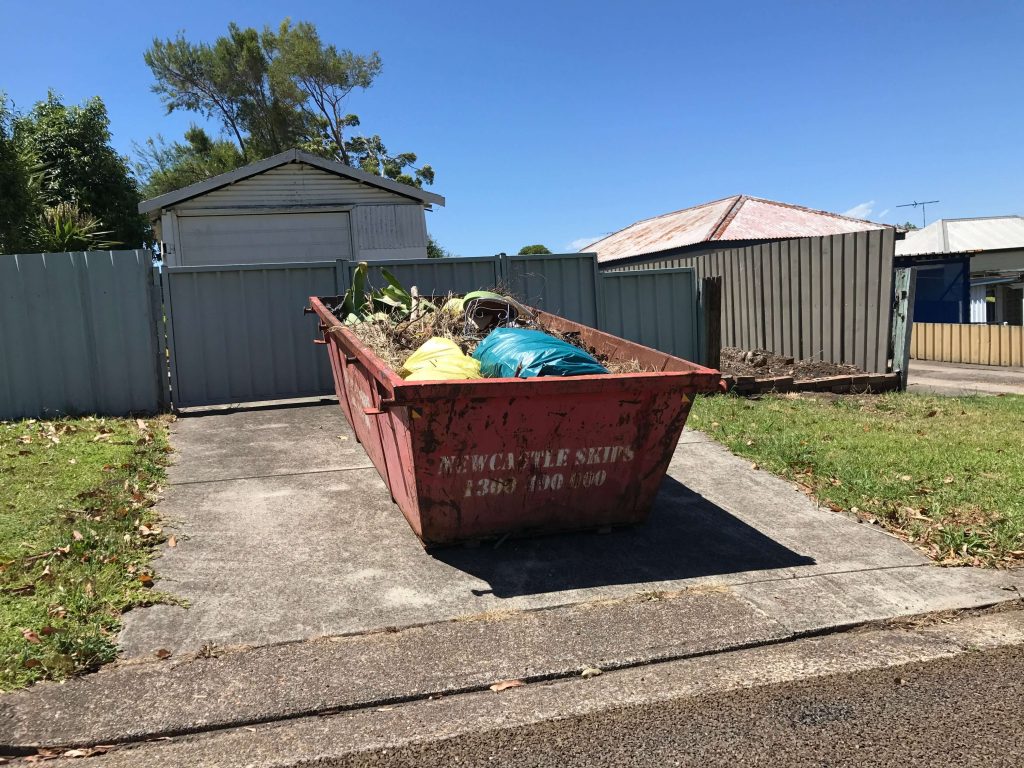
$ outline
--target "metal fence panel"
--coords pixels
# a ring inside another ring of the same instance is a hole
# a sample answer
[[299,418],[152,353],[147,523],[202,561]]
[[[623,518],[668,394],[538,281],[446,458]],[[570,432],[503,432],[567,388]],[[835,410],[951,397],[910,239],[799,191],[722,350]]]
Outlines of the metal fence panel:
[[748,349],[764,347],[779,354],[855,365],[869,372],[882,373],[889,371],[892,310],[894,230],[887,229],[832,236],[794,239],[711,251],[692,255],[666,256],[620,266],[610,265],[602,275],[685,267],[694,267],[699,278],[722,275],[722,345]]
[[319,262],[200,267],[169,267],[164,271],[165,301],[170,322],[169,332],[171,363],[172,396],[175,407],[246,402],[325,395],[334,392],[329,362],[322,348],[312,343],[318,335],[316,318],[301,313],[311,295],[325,296],[337,293],[335,262]]
[[[499,256],[463,258],[374,260],[370,262],[369,280],[372,285],[379,287],[385,284],[375,267],[384,267],[390,272],[407,288],[416,287],[420,295],[444,295],[448,293],[463,293],[484,289],[492,289],[500,283],[502,272]],[[357,267],[357,262],[343,261],[349,281],[352,271]]]
[[[596,261],[593,254],[547,254],[536,255],[404,260],[377,260],[370,262],[369,280],[373,286],[383,285],[384,281],[374,267],[385,267],[406,287],[416,286],[420,295],[440,295],[501,287],[530,305],[588,325],[597,326],[599,310]],[[350,281],[356,262],[345,261],[344,266],[345,279]]]
[[151,296],[151,253],[141,250],[127,251],[0,255],[0,419],[76,414],[122,415],[157,411],[160,401],[157,341]]
[[910,355],[911,359],[1000,366],[1024,366],[1024,327],[1004,325],[913,323]]
[[599,306],[596,261],[594,254],[576,253],[572,254],[521,255],[506,256],[504,282],[510,292],[526,301],[530,305],[577,322],[596,327],[598,323]]
[[600,328],[612,334],[645,345],[687,360],[696,361],[700,358],[697,307],[697,282],[695,270],[687,268],[604,273],[600,278],[603,297],[603,315]]

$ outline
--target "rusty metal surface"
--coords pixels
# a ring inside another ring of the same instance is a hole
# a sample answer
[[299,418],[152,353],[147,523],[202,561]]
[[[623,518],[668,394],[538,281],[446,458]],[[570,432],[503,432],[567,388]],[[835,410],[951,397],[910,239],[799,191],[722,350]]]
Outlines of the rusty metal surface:
[[518,534],[530,534],[638,523],[646,517],[686,420],[694,394],[718,389],[720,373],[555,316],[540,312],[545,323],[555,330],[580,332],[585,342],[609,356],[635,358],[658,369],[655,373],[445,382],[405,382],[342,326],[319,299],[311,298],[311,307],[319,314],[343,411],[415,533],[428,545]]
[[706,242],[748,240],[760,240],[831,235],[890,228],[886,225],[847,217],[825,211],[743,195],[738,195],[637,222],[581,250],[597,253],[600,264],[630,257],[651,254]]

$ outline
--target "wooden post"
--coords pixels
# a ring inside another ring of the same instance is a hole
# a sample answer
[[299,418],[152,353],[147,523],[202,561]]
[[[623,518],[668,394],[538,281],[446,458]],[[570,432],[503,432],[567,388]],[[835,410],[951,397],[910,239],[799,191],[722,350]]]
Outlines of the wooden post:
[[722,276],[703,277],[701,292],[701,306],[703,325],[705,330],[704,339],[703,362],[705,366],[716,369],[720,367],[721,353],[721,298]]
[[895,269],[892,323],[892,346],[893,352],[892,365],[893,371],[900,374],[900,391],[906,391],[910,356],[911,336],[913,328],[913,315],[916,280],[916,269],[912,267]]

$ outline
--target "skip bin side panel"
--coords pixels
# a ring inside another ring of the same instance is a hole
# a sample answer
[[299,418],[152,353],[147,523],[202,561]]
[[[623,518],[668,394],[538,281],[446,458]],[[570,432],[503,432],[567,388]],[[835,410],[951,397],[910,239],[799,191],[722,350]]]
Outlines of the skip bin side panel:
[[490,398],[434,401],[425,406],[412,434],[412,448],[423,540],[426,544],[440,544],[499,535],[542,533],[643,522],[662,481],[689,410],[690,398],[667,386],[609,394],[539,397],[512,385],[518,392]]
[[344,354],[331,334],[324,334],[327,345],[328,354],[331,365],[332,374],[335,384],[335,391],[338,398],[339,404],[349,423],[354,428],[354,419],[351,409],[351,404],[346,389],[344,367],[345,369]]
[[387,473],[380,432],[377,422],[377,416],[371,412],[379,408],[379,398],[376,381],[359,362],[350,362],[343,365],[343,373],[344,391],[348,404],[347,414],[350,414],[351,425],[368,456],[383,479],[387,482]]
[[385,480],[397,505],[418,537],[422,538],[422,527],[415,478],[415,467],[410,432],[410,422],[419,418],[414,409],[406,407],[392,407],[384,414],[378,417],[386,468]]

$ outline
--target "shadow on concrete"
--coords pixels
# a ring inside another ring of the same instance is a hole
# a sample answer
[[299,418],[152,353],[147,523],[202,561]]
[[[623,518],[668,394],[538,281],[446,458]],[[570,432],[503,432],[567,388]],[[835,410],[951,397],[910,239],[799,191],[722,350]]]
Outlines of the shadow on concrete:
[[437,559],[489,583],[491,589],[476,593],[510,597],[574,589],[664,581],[810,565],[816,561],[788,549],[672,478],[666,476],[647,523],[602,534],[586,532],[504,541],[498,546],[485,542],[475,549],[445,548],[429,551]]

